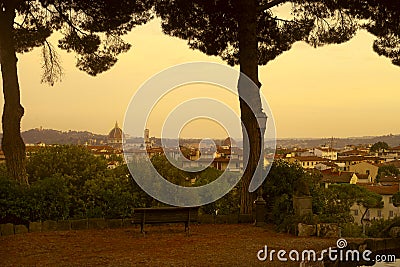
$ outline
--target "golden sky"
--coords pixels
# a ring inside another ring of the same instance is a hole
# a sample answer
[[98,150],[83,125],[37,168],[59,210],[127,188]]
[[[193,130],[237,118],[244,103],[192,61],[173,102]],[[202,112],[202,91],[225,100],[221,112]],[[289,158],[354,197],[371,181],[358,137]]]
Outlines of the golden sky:
[[[391,64],[389,60],[374,53],[372,49],[373,36],[362,30],[351,41],[344,44],[327,46],[315,49],[304,43],[296,43],[290,51],[286,52],[267,65],[260,67],[259,73],[263,93],[271,108],[274,116],[278,138],[295,137],[341,137],[391,134],[400,134],[399,123],[400,106],[398,102],[400,98],[400,68]],[[62,82],[52,87],[40,83],[41,71],[41,63],[40,48],[19,57],[18,66],[22,100],[26,113],[22,120],[22,130],[40,127],[62,130],[86,130],[105,135],[114,125],[116,120],[122,125],[125,112],[131,98],[139,86],[153,75],[164,69],[177,64],[195,61],[205,61],[225,63],[218,58],[208,56],[188,48],[185,41],[164,35],[161,31],[159,20],[155,20],[137,28],[123,38],[133,45],[129,52],[120,56],[118,62],[111,70],[96,77],[91,77],[75,68],[75,54],[59,51],[65,74]],[[181,88],[178,95],[166,97],[154,111],[148,123],[150,134],[158,136],[161,128],[161,117],[182,98],[190,99],[196,90]],[[182,137],[214,137],[223,138],[225,134],[223,128],[214,123],[195,121],[183,128]],[[202,95],[224,99],[237,111],[237,101],[231,96],[225,96],[219,92],[208,89],[200,90]]]

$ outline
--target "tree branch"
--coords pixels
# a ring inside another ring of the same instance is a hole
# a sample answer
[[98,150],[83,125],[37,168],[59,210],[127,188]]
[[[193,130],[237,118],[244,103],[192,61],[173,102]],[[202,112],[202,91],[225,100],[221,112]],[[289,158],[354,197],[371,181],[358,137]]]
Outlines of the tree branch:
[[76,27],[72,21],[65,15],[63,14],[59,6],[54,5],[54,7],[55,9],[64,20],[73,30],[78,32],[85,36],[88,35],[80,29]]
[[268,10],[269,9],[280,4],[289,1],[287,0],[272,0],[272,1],[265,4],[261,5],[257,8],[259,12],[262,11]]
[[303,25],[303,24],[298,22],[298,21],[293,20],[289,20],[283,19],[276,17],[270,17],[274,20],[279,21],[287,23],[294,23],[298,25]]

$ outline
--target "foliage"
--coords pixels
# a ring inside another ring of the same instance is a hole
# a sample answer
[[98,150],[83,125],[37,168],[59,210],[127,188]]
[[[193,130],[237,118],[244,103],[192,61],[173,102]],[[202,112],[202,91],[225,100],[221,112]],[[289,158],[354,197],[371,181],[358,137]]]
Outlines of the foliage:
[[[237,1],[223,0],[209,1],[195,0],[191,1],[179,0],[160,0],[155,2],[155,11],[162,21],[162,28],[164,33],[186,40],[189,47],[200,51],[208,55],[219,56],[230,65],[240,64],[241,72],[250,77],[257,86],[261,86],[258,77],[258,65],[264,65],[291,48],[296,41],[304,41],[315,47],[330,44],[342,43],[351,39],[360,28],[365,28],[379,38],[374,44],[374,50],[379,54],[391,58],[394,64],[400,65],[398,6],[392,1],[381,3],[369,0],[351,1],[302,0],[286,1],[242,0]],[[252,156],[258,155],[260,136],[255,130],[255,118],[243,103],[241,103],[241,119],[249,137],[249,145],[245,144],[244,149],[250,152],[250,159],[243,176],[243,183],[248,185],[258,160]],[[242,98],[247,94],[252,101],[250,105],[259,110],[260,99],[259,90],[249,90],[239,83],[239,93]],[[279,18],[272,8],[284,3],[291,3],[291,18]],[[241,213],[249,213],[252,197],[243,185],[241,195]],[[383,31],[380,25],[385,26]]]
[[[188,40],[188,46],[193,49],[197,49],[208,55],[218,55],[230,65],[239,64],[239,48],[238,33],[241,9],[239,1],[233,1],[223,0],[211,2],[197,0],[195,1],[156,1],[156,14],[161,17],[163,31],[167,34]],[[328,6],[323,3],[319,4],[319,13],[307,8],[307,4],[300,3],[303,1],[292,1],[294,18],[289,20],[279,18],[269,9],[264,10],[260,7],[265,1],[257,1],[258,8],[257,16],[258,30],[257,34],[258,48],[258,64],[265,65],[282,53],[290,49],[294,42],[303,40],[314,45],[320,45],[324,43],[336,43],[349,40],[353,35],[357,27],[346,17],[341,21],[347,23],[334,23],[339,20],[337,12],[339,6]],[[323,19],[332,23],[327,25],[322,23]]]
[[394,221],[393,219],[383,220],[385,219],[381,219],[377,220],[374,220],[370,222],[366,228],[366,235],[369,237],[376,237],[374,238],[381,237],[389,237],[388,231],[385,232],[384,230],[390,226]]
[[30,187],[23,186],[8,177],[4,169],[4,165],[0,165],[0,222],[27,223],[28,221],[59,220],[74,218],[100,217],[105,218],[120,218],[129,217],[135,207],[150,207],[154,202],[134,181],[125,165],[112,170],[107,170],[106,162],[99,157],[95,157],[82,147],[66,146],[60,146],[41,150],[31,156],[28,164],[32,180]]
[[310,192],[314,191],[318,183],[319,176],[312,173],[305,172],[303,168],[299,165],[290,163],[282,160],[279,160],[274,162],[266,179],[263,185],[265,199],[272,207],[272,221],[277,225],[286,224],[285,220],[291,219],[288,217],[294,214],[293,203],[293,196],[298,195],[310,195]]
[[377,152],[375,151],[385,150],[389,149],[389,145],[385,142],[380,141],[378,142],[373,144],[370,149],[371,152]]
[[[28,208],[30,203],[27,197],[25,197],[28,189],[24,186],[20,185],[15,179],[10,179],[2,173],[0,176],[0,223],[4,223],[9,222],[16,224],[24,224],[30,220],[29,215]],[[1,168],[5,167],[1,164]]]
[[134,191],[132,186],[130,186],[131,181],[129,177],[116,177],[110,176],[108,177],[99,177],[99,178],[86,181],[84,188],[86,193],[85,200],[86,198],[86,207],[87,217],[120,218],[128,217],[133,213],[134,205],[132,204],[136,203],[140,193]]
[[168,160],[165,155],[156,155],[151,158],[151,162],[159,174],[170,182],[179,185],[184,186],[186,182],[187,183],[188,179],[190,183],[190,180],[192,173],[188,173],[173,166]]
[[[0,165],[0,218],[1,222],[27,223],[29,221],[57,220],[99,217],[104,218],[123,218],[131,215],[135,207],[147,207],[163,205],[146,194],[136,183],[132,177],[126,165],[120,166],[112,170],[107,170],[106,162],[100,157],[94,156],[83,147],[77,146],[59,146],[44,148],[31,155],[28,163],[31,186],[27,187],[20,185],[16,181],[8,179],[4,165]],[[164,156],[157,156],[152,159],[156,167],[167,179],[188,186],[186,177],[196,178],[194,185],[189,181],[189,186],[199,186],[210,183],[220,176],[222,172],[211,167],[196,173],[187,173],[172,166]],[[238,189],[241,185],[237,185],[231,192],[215,202],[202,207],[202,213],[214,214],[217,209],[219,214],[226,214],[237,213],[239,208],[239,196]]]
[[136,26],[146,23],[151,17],[149,10],[152,5],[151,1],[71,1],[50,1],[38,0],[36,1],[22,2],[15,6],[18,16],[26,18],[20,23],[15,23],[14,38],[16,42],[16,51],[21,52],[28,52],[34,47],[42,46],[44,58],[43,66],[44,72],[42,81],[52,84],[59,78],[54,75],[61,74],[61,67],[56,64],[55,60],[56,54],[53,47],[46,39],[55,31],[60,31],[63,35],[59,41],[58,46],[68,52],[74,51],[77,55],[77,67],[91,75],[95,75],[111,68],[116,63],[118,54],[125,52],[130,48],[130,44],[123,41],[120,37]]
[[362,237],[362,226],[360,225],[355,224],[351,222],[346,222],[348,223],[344,223],[340,224],[341,234],[342,237],[354,237],[352,238]]
[[395,176],[400,175],[400,170],[393,165],[391,164],[389,165],[380,166],[378,170],[378,175],[377,179],[379,183],[379,178],[386,176]]
[[152,1],[132,1],[128,0],[114,1],[103,0],[97,1],[90,0],[62,1],[34,0],[36,1],[0,1],[0,22],[2,26],[0,32],[0,61],[3,84],[4,102],[9,104],[4,105],[2,121],[3,134],[1,146],[5,156],[7,168],[11,176],[22,183],[29,185],[26,171],[25,146],[20,131],[20,123],[25,111],[20,102],[20,89],[17,71],[17,58],[16,53],[28,52],[37,47],[42,47],[42,65],[43,73],[41,81],[52,85],[60,80],[63,73],[58,54],[48,39],[56,30],[62,36],[58,43],[59,48],[66,50],[67,52],[74,51],[77,56],[76,66],[81,70],[93,76],[108,70],[117,62],[117,56],[129,50],[131,45],[123,41],[121,37],[135,26],[145,23],[152,18],[150,10],[153,5]]
[[[399,10],[396,1],[379,2],[370,0],[352,1],[318,1],[298,0],[294,1],[284,1],[292,4],[291,18],[281,17],[270,8],[280,3],[269,5],[264,1],[256,1],[258,30],[257,35],[259,58],[258,65],[266,64],[282,53],[290,49],[293,43],[297,41],[304,41],[316,47],[326,44],[339,43],[345,42],[351,39],[359,28],[363,28],[378,37],[373,46],[374,51],[391,59],[394,64],[400,65],[399,45],[400,41],[399,32]],[[240,14],[239,1],[220,0],[216,1],[182,1],[156,1],[155,9],[157,14],[162,20],[162,26],[164,33],[186,40],[190,48],[199,50],[208,55],[218,55],[230,65],[239,64],[238,26]]]
[[329,188],[321,188],[314,193],[313,198],[313,203],[314,213],[318,214],[320,222],[334,222],[343,223],[352,222],[353,218],[350,214],[350,209],[354,203],[364,206],[366,209],[365,214],[369,208],[380,207],[383,205],[382,198],[380,195],[369,191],[362,187],[351,184],[337,184],[333,185],[330,185]]
[[69,218],[70,212],[69,208],[71,204],[69,190],[67,183],[67,179],[61,175],[57,175],[46,179],[40,180],[32,184],[28,192],[27,198],[29,199],[30,215],[30,221],[50,220],[65,219]]
[[393,204],[394,206],[399,207],[400,205],[400,191],[396,193],[392,196]]
[[[170,182],[181,186],[199,186],[207,184],[213,181],[222,175],[223,171],[221,171],[215,168],[208,167],[202,171],[194,172],[185,171],[178,168],[172,165],[166,157],[165,155],[156,155],[151,158],[151,162],[159,174]],[[191,182],[192,178],[196,182],[192,185]]]
[[35,153],[31,154],[27,163],[27,172],[29,177],[29,181],[32,182],[54,176],[55,174],[66,175],[75,178],[82,185],[84,181],[105,173],[107,166],[105,160],[99,157],[94,156],[89,150],[82,146],[66,145],[46,147],[40,149]]
[[[179,169],[172,165],[164,155],[157,155],[152,157],[151,162],[160,175],[172,183],[182,186],[200,186],[208,184],[220,177],[224,172],[212,167],[208,167],[202,171],[194,172],[190,172]],[[206,214],[214,214],[218,209],[218,214],[226,214],[237,213],[239,208],[239,194],[238,192],[240,185],[236,185],[230,192],[220,199],[212,203],[206,205],[201,208],[201,211]],[[193,179],[195,183],[191,183]],[[227,172],[225,175],[229,175]]]
[[328,188],[319,187],[320,176],[316,173],[306,171],[296,164],[291,164],[285,161],[275,161],[263,186],[265,199],[269,203],[272,210],[272,222],[276,224],[278,229],[285,231],[290,229],[292,223],[305,222],[306,218],[295,216],[293,206],[293,197],[298,192],[308,191],[300,188],[307,188],[312,197],[312,206],[313,212],[316,216],[307,219],[315,222],[336,223],[348,223],[353,221],[350,211],[351,206],[356,203],[367,208],[378,207],[382,205],[381,201],[382,197],[379,195],[368,191],[364,188],[355,185],[345,184],[332,185]]
[[221,198],[216,201],[201,207],[201,211],[205,214],[217,214],[221,215],[238,214],[239,212],[240,198],[239,189],[240,185],[236,185],[231,191]]
[[344,223],[353,221],[353,218],[350,214],[350,208],[354,201],[355,200],[349,200],[347,194],[341,194],[341,187],[332,186],[328,188],[320,188],[314,192],[313,197],[313,212],[318,215],[318,219],[320,222],[331,223]]

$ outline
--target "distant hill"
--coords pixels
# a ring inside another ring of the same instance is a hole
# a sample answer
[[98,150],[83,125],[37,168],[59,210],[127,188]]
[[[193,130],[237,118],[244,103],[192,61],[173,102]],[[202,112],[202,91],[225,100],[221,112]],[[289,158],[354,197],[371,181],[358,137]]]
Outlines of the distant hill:
[[356,137],[344,138],[333,138],[333,143],[331,138],[299,139],[277,139],[277,146],[286,147],[291,147],[310,148],[319,146],[324,145],[331,145],[331,141],[334,148],[342,148],[348,145],[364,145],[373,144],[380,141],[386,142],[390,147],[392,147],[400,145],[400,135],[395,135],[389,134],[391,135],[377,136]]
[[[95,134],[88,131],[62,131],[50,129],[32,129],[27,131],[22,132],[22,136],[26,144],[36,144],[41,142],[47,144],[85,144],[86,142],[89,144],[101,144],[107,142],[107,135]],[[388,134],[390,135],[378,136],[355,137],[345,138],[333,138],[333,148],[342,148],[347,145],[358,145],[362,144],[364,145],[373,144],[379,141],[387,142],[390,147],[400,146],[400,135],[396,135]],[[325,145],[330,145],[331,141],[331,138],[306,138],[302,139],[290,138],[285,139],[278,139],[276,143],[278,147],[291,147],[310,148]],[[128,142],[143,142],[142,136],[128,139]],[[200,142],[200,139],[185,139],[185,143],[193,143]],[[242,140],[235,139],[240,148],[242,145]],[[224,140],[215,140],[216,144],[220,144]],[[172,141],[166,140],[167,145]],[[265,142],[267,147],[269,142]]]
[[47,144],[85,144],[86,142],[90,144],[100,144],[106,141],[107,137],[106,135],[93,134],[93,133],[86,131],[61,131],[50,129],[32,129],[27,131],[22,132],[22,136],[26,144],[36,144],[41,142]]

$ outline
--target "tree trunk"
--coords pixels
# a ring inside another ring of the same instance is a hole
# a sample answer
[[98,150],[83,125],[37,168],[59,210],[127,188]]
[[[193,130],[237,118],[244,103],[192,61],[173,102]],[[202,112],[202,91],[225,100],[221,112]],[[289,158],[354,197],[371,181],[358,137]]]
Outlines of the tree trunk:
[[26,171],[26,165],[25,145],[21,136],[20,129],[20,122],[25,110],[20,103],[20,93],[17,72],[17,60],[13,36],[13,26],[15,15],[15,10],[11,0],[0,5],[0,60],[3,83],[4,105],[2,120],[3,137],[1,146],[6,159],[6,165],[10,176],[16,179],[22,184],[28,185],[28,181]]
[[251,79],[258,87],[246,85],[242,77],[239,78],[238,88],[240,99],[241,118],[244,126],[243,135],[245,138],[246,130],[249,138],[249,144],[244,137],[244,156],[249,150],[248,159],[244,158],[245,162],[249,160],[242,179],[240,214],[251,214],[255,194],[249,192],[249,185],[258,163],[261,145],[261,135],[255,115],[262,110],[259,87],[261,86],[258,79],[258,52],[257,29],[257,0],[240,0],[239,35],[239,57],[240,71]]

